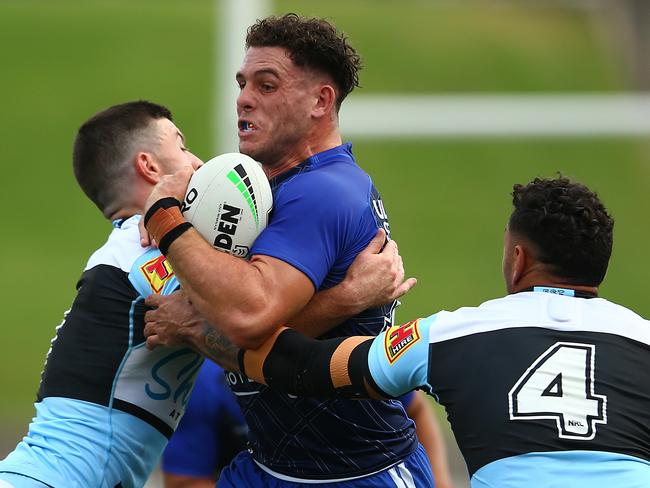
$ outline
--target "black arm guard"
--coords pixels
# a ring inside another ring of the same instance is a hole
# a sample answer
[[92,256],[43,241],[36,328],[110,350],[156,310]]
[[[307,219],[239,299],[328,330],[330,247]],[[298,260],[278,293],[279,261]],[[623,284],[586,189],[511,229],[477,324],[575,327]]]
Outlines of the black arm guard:
[[[356,346],[346,359],[349,377],[352,384],[336,388],[334,387],[330,367],[333,354],[346,339],[345,337],[323,340],[311,339],[292,329],[286,329],[277,338],[264,361],[262,369],[265,383],[269,386],[281,391],[299,396],[311,396],[325,398],[370,398],[365,384],[374,385],[374,381],[367,379],[368,369],[368,352],[372,342],[370,339]],[[246,374],[243,358],[245,354],[240,354],[240,369]]]

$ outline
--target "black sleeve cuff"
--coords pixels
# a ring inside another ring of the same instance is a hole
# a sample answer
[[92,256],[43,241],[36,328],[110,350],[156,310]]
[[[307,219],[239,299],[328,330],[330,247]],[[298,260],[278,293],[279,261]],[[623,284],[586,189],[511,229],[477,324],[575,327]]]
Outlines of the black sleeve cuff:
[[168,255],[167,254],[169,247],[173,241],[179,237],[188,230],[193,227],[191,223],[185,222],[178,225],[170,231],[166,233],[159,243],[158,242],[160,252],[164,255]]

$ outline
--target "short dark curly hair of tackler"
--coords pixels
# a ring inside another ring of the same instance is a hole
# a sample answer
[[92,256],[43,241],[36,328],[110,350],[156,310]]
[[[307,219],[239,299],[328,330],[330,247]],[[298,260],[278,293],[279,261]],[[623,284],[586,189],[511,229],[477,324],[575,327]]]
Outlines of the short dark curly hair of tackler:
[[354,88],[359,86],[358,73],[362,67],[361,59],[344,34],[339,32],[333,24],[324,19],[300,17],[292,12],[281,16],[272,16],[259,20],[248,29],[246,40],[246,49],[253,47],[280,47],[285,49],[294,63],[298,66],[315,70],[330,75],[337,89],[336,108],[340,108],[342,102],[345,98]]
[[517,184],[513,186],[513,201],[514,209],[509,221],[509,231],[523,237],[532,243],[537,253],[536,259],[544,264],[551,266],[554,274],[567,280],[569,284],[593,286],[598,286],[605,277],[612,250],[614,221],[596,194],[584,185],[570,180],[565,177],[559,176],[553,179],[545,179],[537,178],[526,185]]

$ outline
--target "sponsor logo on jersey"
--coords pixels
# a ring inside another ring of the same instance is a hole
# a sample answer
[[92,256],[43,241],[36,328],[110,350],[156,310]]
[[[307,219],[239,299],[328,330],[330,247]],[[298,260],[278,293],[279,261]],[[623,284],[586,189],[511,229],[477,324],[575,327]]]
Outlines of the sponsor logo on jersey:
[[164,255],[161,255],[143,264],[140,268],[141,271],[145,277],[154,293],[160,293],[166,283],[174,274],[171,266]]
[[390,364],[392,364],[406,351],[412,346],[419,341],[421,337],[418,328],[418,319],[399,326],[394,326],[388,329],[385,335],[385,350],[387,358]]

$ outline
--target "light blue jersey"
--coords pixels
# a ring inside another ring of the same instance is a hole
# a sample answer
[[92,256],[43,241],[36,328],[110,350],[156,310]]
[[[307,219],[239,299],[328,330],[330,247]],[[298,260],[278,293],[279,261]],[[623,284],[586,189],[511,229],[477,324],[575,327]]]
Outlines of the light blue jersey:
[[106,244],[92,255],[77,286],[77,296],[53,340],[38,392],[35,417],[30,425],[28,434],[0,465],[0,481],[4,472],[27,475],[24,484],[32,479],[56,488],[127,488],[144,486],[183,413],[196,376],[203,359],[189,348],[157,348],[152,351],[146,350],[143,332],[145,307],[143,299],[154,293],[167,294],[178,288],[178,282],[169,264],[157,249],[141,249],[138,229],[139,215],[119,223]]
[[369,372],[377,387],[390,397],[418,387],[430,393],[445,407],[457,441],[467,463],[473,488],[650,488],[650,323],[627,309],[583,292],[547,287],[539,287],[485,303],[478,307],[445,312],[389,329],[373,340],[368,357]]

